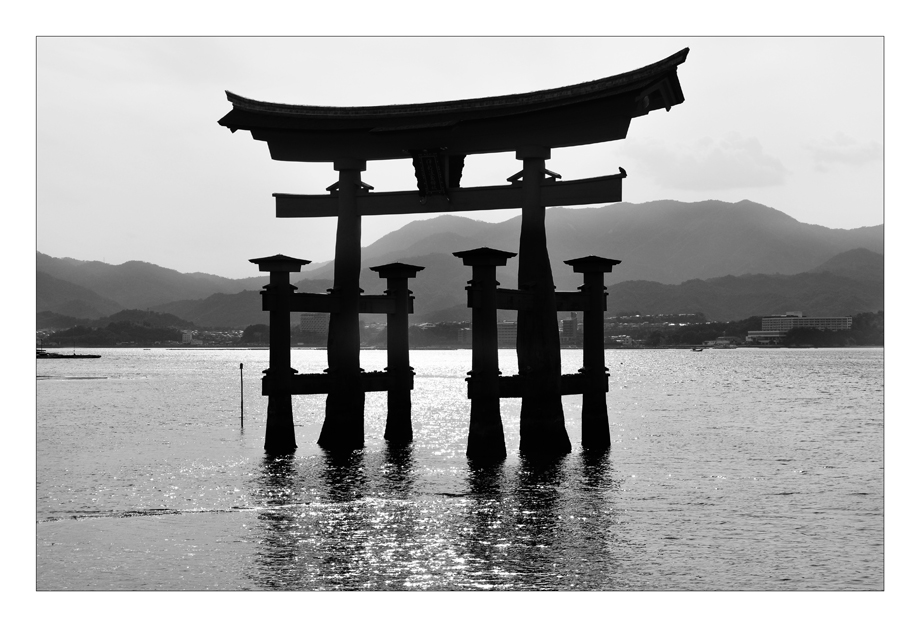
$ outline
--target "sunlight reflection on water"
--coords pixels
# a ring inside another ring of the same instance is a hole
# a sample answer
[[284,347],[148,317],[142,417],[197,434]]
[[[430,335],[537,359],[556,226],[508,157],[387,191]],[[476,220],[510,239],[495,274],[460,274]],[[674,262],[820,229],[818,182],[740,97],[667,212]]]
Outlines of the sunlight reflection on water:
[[[382,438],[386,415],[385,395],[367,394],[366,449],[347,455],[329,455],[316,446],[325,397],[296,397],[294,405],[298,450],[294,456],[268,459],[261,450],[266,405],[259,393],[259,378],[267,363],[267,351],[184,351],[111,349],[93,363],[38,363],[38,510],[38,588],[43,589],[469,589],[648,589],[849,590],[882,588],[882,350],[609,351],[611,452],[595,458],[580,450],[580,397],[565,397],[564,406],[573,453],[551,464],[535,465],[517,456],[519,400],[502,401],[508,460],[486,468],[470,465],[464,457],[469,411],[464,378],[469,367],[470,351],[414,351],[413,442],[409,447],[389,448]],[[325,368],[324,351],[293,351],[293,365],[302,373]],[[361,361],[366,370],[383,369],[384,351],[365,351]],[[244,362],[244,429],[239,424],[239,362]],[[564,350],[563,372],[577,371],[581,352]],[[515,374],[514,352],[502,350],[502,373]]]

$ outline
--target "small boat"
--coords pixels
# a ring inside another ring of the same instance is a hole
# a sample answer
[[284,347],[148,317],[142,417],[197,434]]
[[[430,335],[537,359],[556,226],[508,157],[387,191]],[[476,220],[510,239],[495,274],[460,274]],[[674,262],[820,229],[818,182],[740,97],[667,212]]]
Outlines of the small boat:
[[692,347],[691,351],[692,350],[694,352],[701,352],[705,349],[702,347]]

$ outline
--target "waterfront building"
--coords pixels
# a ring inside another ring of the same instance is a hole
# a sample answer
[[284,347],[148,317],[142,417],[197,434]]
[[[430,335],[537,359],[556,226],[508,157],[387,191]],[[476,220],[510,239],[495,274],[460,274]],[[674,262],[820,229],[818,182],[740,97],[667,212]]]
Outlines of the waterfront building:
[[813,328],[836,331],[841,330],[849,330],[852,325],[852,317],[807,317],[800,311],[792,311],[780,316],[771,316],[762,318],[762,330],[749,331],[745,341],[750,343],[761,344],[776,344],[781,343],[787,332],[794,328]]
[[781,344],[787,331],[775,331],[753,330],[748,332],[746,338],[746,342],[750,344]]
[[796,328],[804,327],[815,328],[826,330],[850,330],[852,323],[852,317],[806,317],[800,312],[788,312],[784,316],[766,317],[762,318],[762,331],[786,331]]

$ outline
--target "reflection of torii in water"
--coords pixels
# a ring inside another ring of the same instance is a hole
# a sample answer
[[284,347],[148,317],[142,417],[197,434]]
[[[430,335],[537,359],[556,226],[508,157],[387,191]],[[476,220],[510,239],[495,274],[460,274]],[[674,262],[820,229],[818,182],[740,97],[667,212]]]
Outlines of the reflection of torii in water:
[[[611,176],[563,182],[545,166],[552,149],[624,139],[632,118],[684,102],[676,68],[686,60],[688,48],[639,70],[581,84],[530,93],[487,98],[411,105],[336,107],[290,105],[261,102],[226,93],[234,108],[218,122],[232,131],[249,129],[254,139],[267,142],[273,160],[332,163],[340,178],[322,195],[275,194],[277,217],[337,217],[333,295],[337,302],[330,316],[328,347],[329,376],[336,382],[329,390],[320,445],[331,450],[363,447],[363,406],[359,342],[361,216],[522,208],[518,288],[528,294],[529,306],[519,311],[517,346],[519,372],[522,376],[521,453],[558,456],[572,450],[564,425],[561,398],[561,373],[556,298],[545,238],[545,207],[618,202],[622,197],[623,170]],[[524,163],[522,171],[508,179],[509,185],[472,188],[459,187],[465,155],[511,151]],[[405,159],[412,157],[419,191],[375,192],[359,178],[368,160]]]

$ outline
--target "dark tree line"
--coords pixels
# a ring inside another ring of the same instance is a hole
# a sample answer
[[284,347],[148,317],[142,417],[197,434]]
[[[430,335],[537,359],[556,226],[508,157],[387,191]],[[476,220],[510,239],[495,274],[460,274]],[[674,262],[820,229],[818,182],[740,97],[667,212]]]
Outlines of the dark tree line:
[[240,341],[245,344],[269,344],[269,325],[263,324],[248,325],[243,332]]
[[621,334],[628,335],[634,339],[643,341],[647,346],[676,345],[699,345],[706,341],[711,341],[723,336],[734,336],[740,338],[742,342],[750,330],[760,330],[762,317],[756,316],[742,320],[725,322],[710,322],[671,327],[655,327],[623,330]]
[[88,346],[113,346],[119,343],[149,343],[181,340],[181,331],[174,328],[157,327],[147,323],[137,323],[128,321],[110,322],[105,327],[89,327],[81,324],[52,334],[47,338],[62,345],[77,344]]

